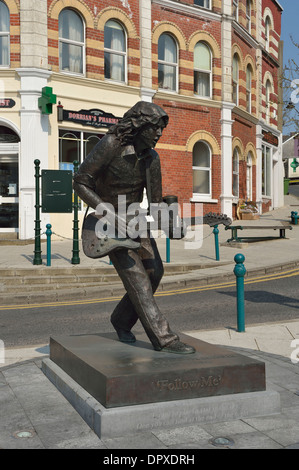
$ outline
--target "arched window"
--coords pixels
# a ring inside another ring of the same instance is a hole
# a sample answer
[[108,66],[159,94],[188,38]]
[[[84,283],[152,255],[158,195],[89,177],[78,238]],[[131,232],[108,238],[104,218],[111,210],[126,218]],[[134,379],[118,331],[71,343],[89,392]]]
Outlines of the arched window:
[[105,78],[111,80],[121,82],[126,82],[127,55],[126,34],[122,25],[116,21],[112,20],[108,20],[105,25],[104,30],[104,70]]
[[269,16],[267,16],[265,20],[265,46],[267,51],[269,52],[270,46],[270,38],[271,24],[271,20]]
[[85,40],[84,25],[80,16],[73,9],[63,9],[59,16],[59,68],[61,71],[79,74],[84,74],[84,62]]
[[252,85],[252,69],[251,65],[248,65],[246,69],[246,109],[248,113],[251,113],[252,105],[252,97],[251,93]]
[[252,152],[249,152],[247,156],[246,176],[246,195],[248,200],[251,201],[252,199],[252,160],[253,160],[252,156]]
[[251,15],[252,7],[251,0],[246,0],[246,28],[251,35]]
[[237,54],[234,54],[233,58],[232,71],[232,101],[237,105],[238,105],[239,99],[239,58]]
[[208,144],[202,141],[198,141],[194,146],[193,151],[193,193],[198,195],[211,196],[211,152],[210,148]]
[[233,169],[232,190],[233,196],[238,197],[239,197],[239,152],[237,148],[235,148],[233,154]]
[[270,113],[271,95],[271,83],[269,79],[266,82],[265,92],[266,108],[266,122],[269,123],[270,119]]
[[195,46],[194,51],[194,93],[202,97],[211,97],[212,81],[212,57],[210,48],[206,44],[202,42],[198,42]]
[[158,43],[158,83],[159,88],[173,91],[177,91],[177,76],[178,72],[177,55],[177,45],[173,37],[168,34],[163,33],[160,37]]
[[9,66],[10,61],[9,58],[9,47],[10,39],[9,41],[10,29],[10,18],[9,11],[6,5],[3,1],[0,1],[0,66]]

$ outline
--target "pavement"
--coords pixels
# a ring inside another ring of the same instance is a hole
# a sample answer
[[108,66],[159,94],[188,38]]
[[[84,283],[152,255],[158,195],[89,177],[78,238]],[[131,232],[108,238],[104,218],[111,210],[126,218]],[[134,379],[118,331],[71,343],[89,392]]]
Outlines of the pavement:
[[[6,347],[0,340],[0,449],[101,449],[105,453],[134,449],[150,449],[165,453],[188,450],[225,448],[238,449],[299,449],[299,317],[298,320],[245,326],[245,332],[240,333],[233,328],[226,328],[208,331],[204,330],[183,331],[189,335],[219,345],[265,362],[267,389],[279,392],[281,403],[281,412],[270,416],[257,416],[222,422],[200,423],[168,429],[162,429],[114,438],[101,439],[94,433],[71,405],[42,372],[41,363],[49,354],[48,343],[23,347],[14,346]],[[0,303],[3,308],[25,305],[65,301],[74,301],[118,295],[124,290],[107,258],[96,260],[87,259],[80,250],[80,264],[72,265],[72,241],[61,237],[58,232],[52,236],[51,253],[51,266],[46,265],[46,244],[42,243],[42,266],[33,266],[34,247],[32,243],[20,245],[16,242],[0,240]],[[251,278],[280,273],[299,271],[299,226],[293,225],[291,230],[286,230],[286,238],[237,244],[226,244],[231,232],[219,226],[220,261],[216,261],[214,236],[210,227],[203,226],[202,242],[198,242],[196,249],[191,249],[183,240],[171,241],[170,252],[170,262],[166,264],[166,240],[161,238],[156,241],[165,266],[165,274],[160,287],[161,291],[202,285],[221,284],[234,280],[235,254],[242,253],[245,257],[246,277]],[[234,224],[254,226],[290,223],[290,211],[299,209],[299,198],[287,194],[283,207],[262,215],[259,220],[234,221]],[[252,236],[260,235],[260,230],[251,230],[243,234]],[[269,230],[269,235],[278,235],[277,231]],[[227,438],[219,443],[215,438]]]

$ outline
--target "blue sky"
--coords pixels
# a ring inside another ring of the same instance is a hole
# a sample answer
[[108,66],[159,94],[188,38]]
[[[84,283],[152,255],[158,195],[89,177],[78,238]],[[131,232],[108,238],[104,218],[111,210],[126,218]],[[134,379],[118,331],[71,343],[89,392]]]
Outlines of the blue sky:
[[288,59],[293,58],[299,66],[299,49],[295,47],[292,43],[290,38],[290,34],[292,35],[294,40],[299,44],[299,27],[298,23],[299,19],[299,0],[279,0],[280,5],[282,6],[284,10],[282,14],[282,31],[281,38],[284,42],[284,64],[287,64]]
[[[299,48],[293,45],[291,40],[290,35],[292,36],[294,41],[298,44],[299,42],[299,0],[278,0],[280,4],[284,10],[282,13],[282,27],[281,38],[284,42],[284,46],[283,59],[284,65],[287,65],[289,59],[293,59],[299,67]],[[284,133],[288,134],[292,131],[297,131],[296,125],[294,123],[292,126],[288,126],[284,127]],[[293,113],[293,117],[297,118],[297,112],[299,111],[294,110]],[[298,110],[298,104],[295,108]],[[299,77],[293,77],[298,79]]]

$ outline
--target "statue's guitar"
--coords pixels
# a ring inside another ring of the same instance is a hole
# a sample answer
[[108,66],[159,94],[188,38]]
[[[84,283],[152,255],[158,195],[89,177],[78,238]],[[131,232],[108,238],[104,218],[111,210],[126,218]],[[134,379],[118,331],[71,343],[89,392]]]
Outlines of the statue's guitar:
[[[96,224],[103,217],[95,214],[97,213],[91,212],[84,220],[82,230],[82,246],[84,254],[88,257],[93,258],[99,258],[104,257],[112,251],[125,248],[135,250],[140,247],[140,242],[130,238],[124,238],[104,236],[98,237],[97,234]],[[191,225],[195,225],[197,223],[206,224],[212,227],[221,224],[227,226],[231,224],[233,221],[224,214],[218,214],[210,212],[202,217],[196,218],[191,218]]]

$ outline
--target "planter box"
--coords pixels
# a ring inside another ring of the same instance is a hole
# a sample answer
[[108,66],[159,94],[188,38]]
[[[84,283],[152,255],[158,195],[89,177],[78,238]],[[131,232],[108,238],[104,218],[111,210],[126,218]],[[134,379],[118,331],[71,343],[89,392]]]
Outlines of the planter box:
[[246,213],[244,212],[245,213],[240,212],[241,219],[244,220],[256,220],[260,218],[259,214],[250,213]]

